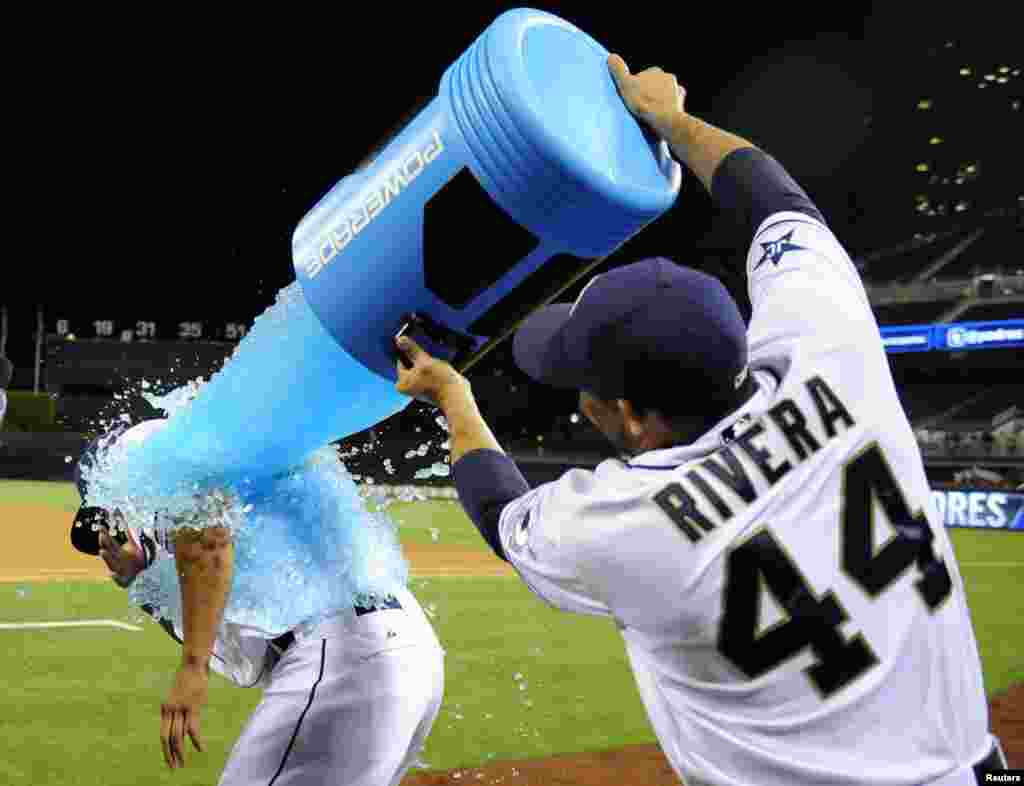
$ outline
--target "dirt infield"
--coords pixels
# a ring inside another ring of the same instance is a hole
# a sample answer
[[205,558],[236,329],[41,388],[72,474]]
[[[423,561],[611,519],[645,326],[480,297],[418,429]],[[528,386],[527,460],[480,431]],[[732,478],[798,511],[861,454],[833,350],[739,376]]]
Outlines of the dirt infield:
[[[72,515],[48,506],[16,506],[4,505],[4,524],[9,521],[15,524],[10,530],[26,535],[25,543],[9,542],[0,551],[0,582],[38,581],[62,578],[70,580],[107,580],[108,573],[100,560],[77,552],[70,546],[68,534]],[[490,553],[464,546],[405,544],[404,551],[414,575],[429,577],[458,576],[499,576],[514,575],[511,567],[497,559]]]
[[[498,762],[482,768],[457,769],[445,772],[414,772],[402,781],[402,786],[466,786],[470,784],[500,784],[504,786],[678,786],[679,782],[657,745],[641,745],[588,754],[567,754],[545,759]],[[5,533],[9,538],[0,552],[0,582],[21,582],[47,580],[108,580],[108,575],[100,560],[76,552],[70,545],[67,534],[71,516],[51,506],[3,506],[4,524],[14,523]],[[415,576],[501,576],[514,574],[508,565],[497,560],[488,552],[465,547],[416,544],[406,544],[404,550]],[[1017,685],[990,701],[992,730],[1000,737],[1012,767],[1024,768],[1024,685]]]

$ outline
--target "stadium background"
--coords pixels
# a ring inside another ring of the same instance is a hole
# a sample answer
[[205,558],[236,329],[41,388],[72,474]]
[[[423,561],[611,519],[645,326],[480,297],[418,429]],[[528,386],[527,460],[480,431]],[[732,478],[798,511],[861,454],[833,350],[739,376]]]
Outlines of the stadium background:
[[[434,93],[442,69],[508,4],[481,4],[459,12],[458,24],[439,25],[436,8],[407,9],[401,24],[385,26],[368,11],[333,20],[341,31],[372,30],[380,45],[363,44],[344,58],[338,44],[269,29],[274,20],[253,19],[246,35],[225,36],[229,28],[182,21],[178,43],[124,41],[92,47],[81,69],[66,74],[64,111],[94,121],[78,124],[71,144],[48,122],[39,133],[57,160],[72,159],[76,175],[63,185],[68,212],[56,254],[61,264],[4,266],[0,302],[4,315],[0,351],[15,363],[8,414],[0,432],[0,525],[7,537],[27,502],[20,480],[66,483],[81,445],[112,419],[156,416],[141,397],[214,372],[279,289],[291,282],[290,235],[297,221],[338,178],[355,168],[407,121],[407,111]],[[929,7],[928,14],[848,3],[825,19],[818,5],[796,3],[782,21],[774,8],[746,12],[746,34],[725,29],[711,11],[691,12],[677,25],[578,4],[545,4],[623,54],[635,71],[656,64],[674,72],[689,90],[689,111],[748,137],[781,159],[819,205],[862,271],[879,324],[886,327],[1024,319],[1024,193],[1020,153],[1021,49],[1000,16]],[[901,398],[917,433],[934,490],[950,526],[992,529],[1022,520],[1016,488],[1024,482],[1024,348],[889,353]],[[593,465],[608,453],[601,439],[577,412],[575,398],[536,386],[514,368],[507,343],[486,356],[468,375],[499,438],[535,483],[555,476],[569,465]],[[351,470],[367,487],[402,487],[404,496],[451,496],[445,471],[444,435],[428,407],[417,406],[339,445]],[[650,255],[663,255],[721,276],[748,314],[745,287],[728,268],[745,250],[689,175],[677,207],[606,260],[595,272]],[[434,527],[422,512],[411,541],[459,540],[457,514],[443,508]],[[1021,676],[1024,633],[1019,622],[1006,628],[1009,673]],[[453,265],[472,264],[489,250],[468,226]],[[1011,583],[1020,587],[1021,548],[1001,543]],[[144,69],[147,90],[134,90],[123,77],[126,61]],[[65,597],[51,609],[54,619],[86,613]],[[3,603],[0,618],[20,619],[17,604]],[[573,298],[587,278],[562,295]]]

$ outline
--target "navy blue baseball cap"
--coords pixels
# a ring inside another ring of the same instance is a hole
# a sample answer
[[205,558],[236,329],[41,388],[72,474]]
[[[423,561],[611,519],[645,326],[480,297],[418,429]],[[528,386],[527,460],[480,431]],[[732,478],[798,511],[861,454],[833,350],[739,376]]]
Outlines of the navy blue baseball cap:
[[592,278],[574,303],[549,304],[530,315],[519,328],[513,340],[513,355],[520,368],[533,379],[551,386],[585,391],[602,399],[662,400],[677,393],[684,408],[696,415],[723,415],[740,404],[747,366],[746,326],[738,307],[722,283],[714,277],[659,257],[620,267]]

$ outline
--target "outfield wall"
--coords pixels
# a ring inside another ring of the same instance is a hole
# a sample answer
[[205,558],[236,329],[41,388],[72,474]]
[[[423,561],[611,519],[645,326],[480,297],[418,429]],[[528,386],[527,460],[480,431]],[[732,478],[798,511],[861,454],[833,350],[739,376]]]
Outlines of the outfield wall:
[[[74,463],[90,441],[85,435],[74,433],[35,433],[0,432],[0,479],[64,481],[73,481]],[[1024,530],[1024,494],[982,489],[935,489],[932,494],[932,502],[943,518],[948,527]],[[424,480],[415,479],[415,474],[429,460],[397,462],[387,484],[360,479],[366,495],[411,499],[440,498],[455,499],[456,495],[450,477],[434,477]],[[521,454],[511,453],[529,483],[534,486],[557,479],[572,466],[592,467],[597,464],[594,458],[583,456]]]

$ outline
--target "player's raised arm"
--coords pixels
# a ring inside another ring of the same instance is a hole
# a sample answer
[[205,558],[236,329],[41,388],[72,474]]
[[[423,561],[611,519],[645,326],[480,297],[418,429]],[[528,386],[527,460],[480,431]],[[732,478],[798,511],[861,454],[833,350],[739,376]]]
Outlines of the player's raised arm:
[[607,65],[628,109],[668,143],[674,155],[704,184],[717,206],[733,218],[739,239],[750,245],[740,267],[747,280],[753,313],[748,329],[749,357],[763,362],[767,356],[781,357],[800,342],[808,352],[842,359],[841,371],[858,379],[882,380],[889,372],[869,300],[854,264],[808,195],[777,160],[744,138],[718,128],[685,111],[685,93],[673,75],[653,67],[633,76],[619,56],[611,55]]
[[751,237],[763,221],[772,214],[787,211],[802,212],[824,222],[822,216],[806,194],[778,162],[746,139],[712,125],[688,113],[685,108],[685,89],[678,84],[676,76],[654,67],[633,76],[621,56],[611,55],[608,62],[612,76],[626,105],[632,113],[668,143],[673,153],[702,183],[720,207],[733,211],[744,233]]

